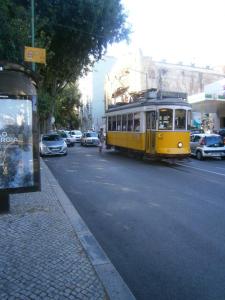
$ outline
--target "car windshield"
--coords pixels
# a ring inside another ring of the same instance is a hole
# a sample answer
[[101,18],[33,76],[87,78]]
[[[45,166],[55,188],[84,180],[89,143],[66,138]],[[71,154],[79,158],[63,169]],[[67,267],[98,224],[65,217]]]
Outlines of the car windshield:
[[87,133],[86,136],[89,137],[97,137],[97,133],[93,132],[89,132],[91,133]]
[[60,136],[64,138],[67,138],[68,134],[67,136],[67,133],[63,132],[60,132]]
[[61,140],[60,136],[58,135],[45,135],[47,136],[43,136],[42,140],[45,141],[57,141]]
[[223,142],[221,136],[209,136],[205,138],[206,142],[206,145],[209,146],[216,146],[214,145],[219,146],[223,146]]
[[74,131],[74,134],[77,135],[82,135],[81,131]]

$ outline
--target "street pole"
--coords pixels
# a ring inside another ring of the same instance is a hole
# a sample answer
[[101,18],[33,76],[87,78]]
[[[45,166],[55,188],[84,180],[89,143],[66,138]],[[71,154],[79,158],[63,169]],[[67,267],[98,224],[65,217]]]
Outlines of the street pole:
[[[36,46],[35,45],[35,34],[34,19],[34,0],[31,0],[31,29],[32,43],[32,47]],[[32,70],[35,71],[35,64],[36,63],[32,62]]]

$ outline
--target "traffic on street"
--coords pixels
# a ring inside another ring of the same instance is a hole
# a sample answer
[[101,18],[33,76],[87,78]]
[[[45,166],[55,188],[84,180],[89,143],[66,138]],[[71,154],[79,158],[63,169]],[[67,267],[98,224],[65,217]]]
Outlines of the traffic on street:
[[82,147],[77,143],[74,148],[69,148],[67,156],[55,157],[45,157],[44,160],[75,207],[134,295],[139,300],[168,300],[172,299],[189,300],[201,300],[224,299],[225,291],[224,279],[225,275],[225,243],[224,239],[225,233],[225,164],[224,160],[218,158],[202,160],[191,158],[173,164],[165,162],[138,159],[113,150],[104,150],[100,154],[97,147]]

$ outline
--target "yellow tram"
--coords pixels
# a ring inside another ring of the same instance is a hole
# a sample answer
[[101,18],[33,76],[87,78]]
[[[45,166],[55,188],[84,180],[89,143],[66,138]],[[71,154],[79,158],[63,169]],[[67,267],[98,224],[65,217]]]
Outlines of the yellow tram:
[[106,146],[108,149],[112,147],[119,150],[133,151],[142,155],[155,158],[184,158],[190,155],[190,138],[191,106],[187,102],[187,93],[159,91],[153,89],[146,92],[145,96],[133,102],[126,104],[122,104],[112,105],[106,112]]

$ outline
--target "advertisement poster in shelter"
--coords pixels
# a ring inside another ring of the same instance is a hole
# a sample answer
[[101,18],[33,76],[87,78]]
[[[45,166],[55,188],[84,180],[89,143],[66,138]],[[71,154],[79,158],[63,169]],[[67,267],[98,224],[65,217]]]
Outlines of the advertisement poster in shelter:
[[24,99],[0,99],[0,189],[11,189],[25,187],[31,187],[34,183],[33,149],[32,130],[32,101]]

